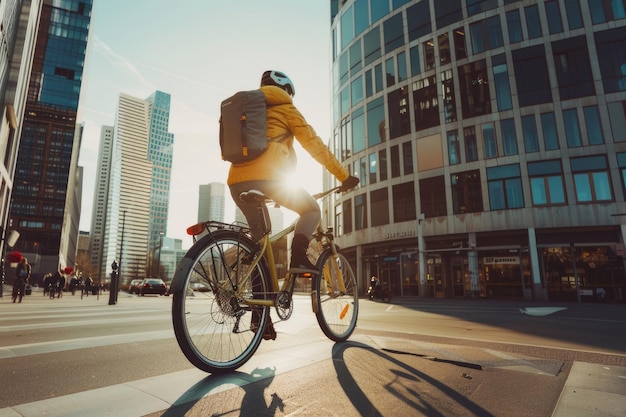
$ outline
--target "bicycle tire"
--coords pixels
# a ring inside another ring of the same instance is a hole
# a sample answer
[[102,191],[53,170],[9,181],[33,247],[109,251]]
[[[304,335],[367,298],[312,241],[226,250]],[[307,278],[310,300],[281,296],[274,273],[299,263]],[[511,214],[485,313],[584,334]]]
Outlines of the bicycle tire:
[[[324,334],[333,341],[340,342],[347,340],[355,329],[358,316],[358,290],[355,276],[349,262],[342,254],[338,254],[336,265],[330,250],[325,250],[320,256],[317,263],[320,273],[312,281],[313,300],[314,304],[313,308],[319,325]],[[327,282],[336,282],[337,272],[336,268],[340,268],[343,278],[346,292],[334,291]]]
[[[247,237],[235,231],[227,230],[218,230],[202,238],[191,247],[179,265],[174,277],[174,282],[183,282],[182,291],[178,291],[173,294],[172,317],[174,330],[177,341],[186,358],[197,368],[210,373],[220,373],[233,371],[249,360],[258,348],[270,313],[269,306],[261,306],[252,307],[245,303],[245,299],[269,299],[269,274],[267,265],[263,259],[256,266],[248,283],[235,282],[250,268],[241,259],[252,259],[256,245]],[[235,293],[229,277],[239,287]],[[208,287],[208,291],[195,291],[199,289],[206,289],[202,284]]]

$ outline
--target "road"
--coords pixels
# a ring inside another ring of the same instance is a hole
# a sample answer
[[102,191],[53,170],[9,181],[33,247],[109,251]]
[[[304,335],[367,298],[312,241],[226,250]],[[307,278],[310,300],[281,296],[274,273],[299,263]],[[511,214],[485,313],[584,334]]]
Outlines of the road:
[[181,353],[172,334],[169,297],[136,297],[121,292],[116,306],[108,306],[108,297],[74,297],[66,294],[61,300],[50,300],[36,292],[14,305],[7,296],[0,298],[0,417],[27,416],[76,416],[335,415],[416,415],[553,416],[594,415],[609,415],[611,409],[626,410],[626,305],[548,305],[565,309],[549,312],[541,305],[483,300],[441,300],[399,299],[390,304],[362,300],[358,329],[348,343],[335,344],[325,338],[318,328],[307,296],[297,296],[294,315],[289,321],[277,323],[278,340],[263,342],[254,357],[235,373],[212,377],[192,367]]

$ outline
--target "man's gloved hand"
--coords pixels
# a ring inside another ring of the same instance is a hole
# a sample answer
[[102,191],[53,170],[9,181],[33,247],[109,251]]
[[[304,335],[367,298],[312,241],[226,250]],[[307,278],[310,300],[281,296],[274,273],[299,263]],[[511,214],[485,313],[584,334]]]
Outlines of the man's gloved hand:
[[356,177],[354,176],[350,176],[345,180],[343,181],[341,186],[340,187],[337,192],[345,192],[355,187],[359,184],[360,180]]

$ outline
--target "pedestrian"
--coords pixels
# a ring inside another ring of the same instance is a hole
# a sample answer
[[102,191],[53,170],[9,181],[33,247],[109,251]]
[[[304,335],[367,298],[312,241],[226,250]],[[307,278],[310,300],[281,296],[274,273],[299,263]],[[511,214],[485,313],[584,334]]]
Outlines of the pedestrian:
[[23,257],[16,267],[16,275],[13,282],[12,296],[12,300],[14,304],[19,298],[19,303],[23,302],[22,301],[26,286],[29,282],[31,274],[31,266],[28,262],[27,258]]

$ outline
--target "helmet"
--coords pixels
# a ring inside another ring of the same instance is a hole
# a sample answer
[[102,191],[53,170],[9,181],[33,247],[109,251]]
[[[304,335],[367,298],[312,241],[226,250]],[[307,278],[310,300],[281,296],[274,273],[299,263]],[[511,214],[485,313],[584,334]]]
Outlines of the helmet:
[[272,70],[270,71],[265,71],[262,76],[261,82],[261,86],[270,85],[274,85],[279,87],[283,89],[291,96],[295,96],[295,88],[293,83],[288,76],[281,72]]

